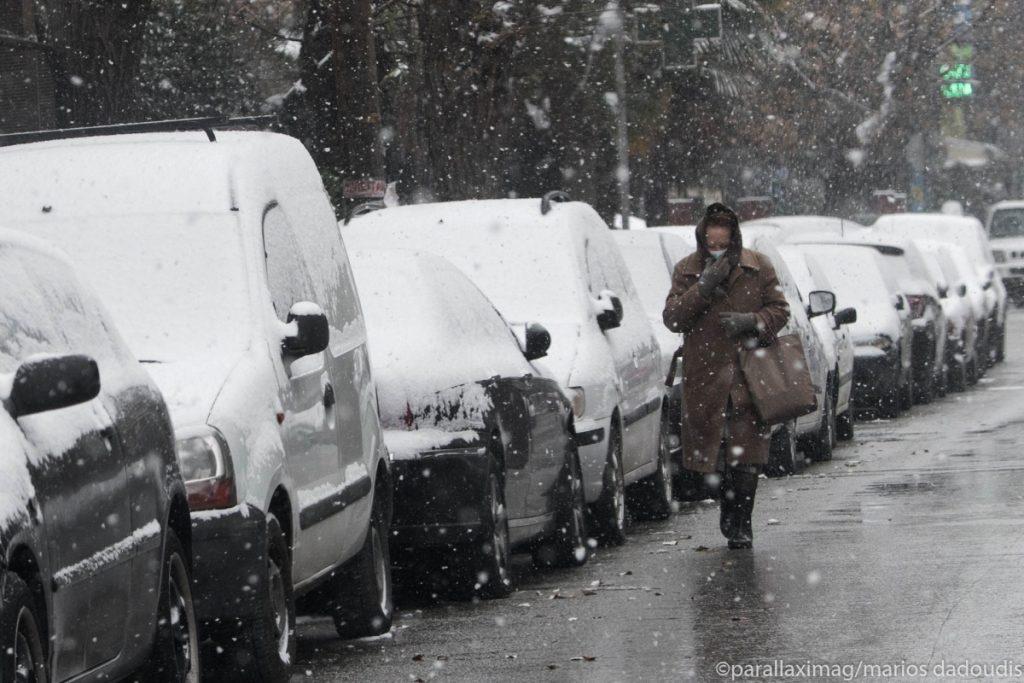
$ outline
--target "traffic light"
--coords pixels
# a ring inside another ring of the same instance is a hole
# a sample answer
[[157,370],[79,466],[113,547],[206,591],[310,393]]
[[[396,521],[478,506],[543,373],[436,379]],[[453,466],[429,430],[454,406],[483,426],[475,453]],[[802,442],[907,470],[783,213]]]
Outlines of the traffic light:
[[942,95],[948,99],[959,99],[972,97],[974,93],[975,74],[972,62],[974,54],[973,45],[954,44],[950,45],[949,54],[951,63],[943,64],[940,68],[940,76],[944,79],[941,87]]

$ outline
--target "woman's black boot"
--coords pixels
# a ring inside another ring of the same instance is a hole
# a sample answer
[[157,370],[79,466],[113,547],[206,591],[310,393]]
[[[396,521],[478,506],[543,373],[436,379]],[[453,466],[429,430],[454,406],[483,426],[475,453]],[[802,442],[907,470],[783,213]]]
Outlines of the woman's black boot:
[[752,515],[759,474],[756,468],[732,468],[729,474],[730,488],[733,493],[730,532],[727,536],[729,549],[749,549],[753,546]]

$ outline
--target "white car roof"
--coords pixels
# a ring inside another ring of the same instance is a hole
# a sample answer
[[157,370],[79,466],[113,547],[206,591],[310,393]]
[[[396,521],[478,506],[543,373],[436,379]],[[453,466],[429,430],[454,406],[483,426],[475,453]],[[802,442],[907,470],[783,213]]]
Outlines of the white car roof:
[[5,187],[4,219],[35,218],[42,213],[80,217],[87,216],[166,213],[227,212],[238,207],[239,198],[234,194],[237,189],[272,184],[285,188],[301,181],[308,183],[318,170],[299,140],[281,134],[250,131],[217,131],[217,142],[210,142],[204,132],[130,134],[47,141],[0,148],[0,182]]

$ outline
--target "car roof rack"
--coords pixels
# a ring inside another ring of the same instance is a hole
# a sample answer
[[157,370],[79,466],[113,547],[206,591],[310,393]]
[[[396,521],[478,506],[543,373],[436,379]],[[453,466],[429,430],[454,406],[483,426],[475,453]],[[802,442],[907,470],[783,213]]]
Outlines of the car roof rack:
[[201,131],[205,132],[210,142],[216,142],[215,130],[228,128],[269,127],[278,121],[275,115],[233,117],[221,116],[202,117],[103,125],[13,133],[0,135],[0,146],[85,137],[162,132]]
[[547,215],[552,209],[551,202],[562,203],[566,203],[572,201],[566,192],[558,190],[547,192],[542,198],[541,203],[541,211],[542,215]]

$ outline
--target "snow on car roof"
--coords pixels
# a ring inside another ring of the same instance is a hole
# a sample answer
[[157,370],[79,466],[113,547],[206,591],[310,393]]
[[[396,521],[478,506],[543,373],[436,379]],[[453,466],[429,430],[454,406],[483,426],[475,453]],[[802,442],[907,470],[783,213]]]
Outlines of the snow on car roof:
[[744,229],[756,226],[773,226],[788,233],[797,232],[826,232],[842,234],[866,227],[861,224],[851,220],[836,217],[808,215],[796,215],[794,216],[778,216],[759,219],[743,223],[740,228]]
[[581,322],[590,310],[582,277],[583,267],[576,243],[581,241],[585,227],[608,229],[590,205],[575,202],[554,204],[548,214],[542,215],[540,199],[512,200],[479,200],[405,206],[376,211],[356,218],[341,228],[343,239],[354,248],[405,247],[427,251],[446,258],[468,275],[511,323],[542,322]]
[[[197,212],[227,212],[237,204],[231,181],[259,183],[261,174],[272,173],[278,183],[307,175],[316,168],[299,141],[281,134],[249,131],[218,131],[216,143],[210,143],[203,132],[157,133],[121,135],[49,141],[0,148],[0,182],[5,187],[4,218],[33,218],[45,215],[81,216]],[[251,167],[251,176],[233,169]],[[264,160],[263,164],[249,162]]]
[[416,414],[417,408],[434,403],[436,392],[497,376],[519,377],[532,372],[510,329],[491,303],[473,283],[447,260],[427,253],[396,249],[354,250],[350,256],[365,317],[374,376],[379,392],[382,420],[392,427],[399,426],[408,406]]

